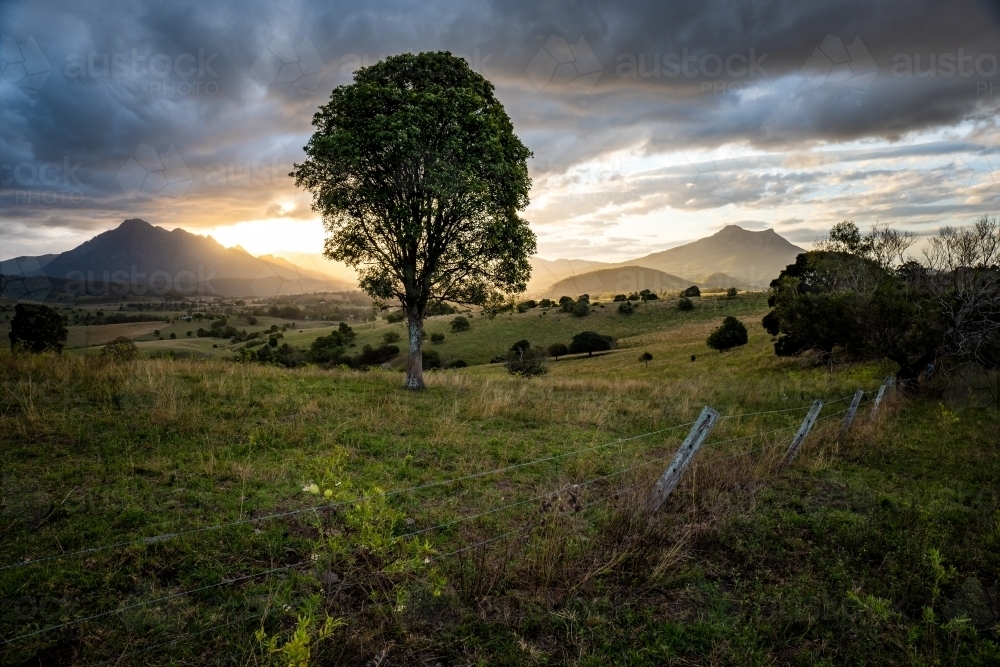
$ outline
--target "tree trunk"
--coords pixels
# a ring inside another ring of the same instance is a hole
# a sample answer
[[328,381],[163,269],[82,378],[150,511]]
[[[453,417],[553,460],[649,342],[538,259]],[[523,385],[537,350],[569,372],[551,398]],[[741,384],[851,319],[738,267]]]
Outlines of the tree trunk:
[[407,369],[407,376],[405,386],[408,389],[424,389],[425,385],[423,380],[422,357],[422,342],[421,338],[422,326],[422,319],[410,313],[408,320],[409,350]]

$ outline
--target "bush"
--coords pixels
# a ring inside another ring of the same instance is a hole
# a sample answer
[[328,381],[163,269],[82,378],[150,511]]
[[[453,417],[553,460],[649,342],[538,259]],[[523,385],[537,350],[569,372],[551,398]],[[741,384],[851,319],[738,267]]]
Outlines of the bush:
[[516,352],[522,352],[530,348],[530,343],[526,339],[522,339],[513,344],[509,349],[509,351]]
[[614,296],[613,301],[616,302],[623,302],[627,301],[627,296],[624,294],[619,294]]
[[734,299],[738,296],[738,291],[736,287],[731,287],[726,290],[726,299]]
[[461,359],[457,359],[449,362],[445,364],[444,368],[449,369],[464,368],[468,366],[467,362]]
[[691,299],[686,297],[682,297],[678,302],[678,309],[682,311],[689,311],[694,309],[694,304]]
[[588,315],[590,310],[589,302],[584,300],[579,300],[573,307],[571,311],[572,315],[578,317],[584,317]]
[[653,360],[653,355],[647,351],[642,354],[639,359],[641,361],[647,366],[649,361]]
[[524,310],[532,309],[537,307],[536,301],[532,300],[528,300],[518,304],[518,308],[520,311],[523,307]]
[[618,308],[619,313],[626,315],[631,315],[635,311],[635,307],[633,305],[630,301],[624,300],[626,301],[621,302]]
[[700,297],[701,295],[700,289],[696,286],[691,286],[682,292],[682,297]]
[[578,302],[585,302],[589,303],[590,299],[590,295],[588,294],[581,294],[577,299]]
[[387,322],[392,323],[396,323],[404,321],[407,317],[405,312],[401,309],[392,312],[388,314],[386,318]]
[[443,342],[445,339],[445,335],[442,333],[433,333],[430,337],[431,342],[435,344]]
[[338,331],[344,338],[347,341],[354,339],[356,335],[352,328],[345,322],[340,322],[338,327]]
[[596,351],[606,351],[612,349],[615,340],[610,336],[602,335],[592,331],[585,331],[574,336],[568,350],[571,353],[587,353],[589,358]]
[[440,356],[437,351],[424,349],[426,350],[422,350],[422,364],[424,370],[440,369],[442,366],[442,362]]
[[538,306],[542,308],[549,308],[556,304],[555,302],[547,298],[543,298],[538,302]]
[[366,345],[362,348],[362,352],[353,360],[351,365],[364,366],[371,366],[384,364],[400,353],[400,350],[396,345],[382,345],[378,348],[374,348],[370,345]]
[[748,340],[748,335],[746,327],[736,318],[732,316],[727,316],[719,328],[712,332],[706,341],[708,346],[721,352],[740,346],[747,344]]
[[547,349],[549,356],[553,357],[557,359],[561,356],[569,355],[569,350],[567,346],[563,343],[556,343],[549,345],[548,349]]
[[127,362],[136,359],[139,355],[139,351],[132,339],[124,336],[120,336],[112,340],[103,347],[101,353],[101,357],[106,357],[118,362]]
[[576,302],[571,299],[567,297],[562,297],[568,300],[564,301],[560,300],[560,305],[563,312],[571,312],[576,304]]
[[193,332],[191,331],[187,331],[186,334],[187,337],[191,337],[193,334]]
[[383,334],[383,340],[385,344],[391,344],[397,342],[401,339],[401,335],[395,331],[388,331]]
[[503,363],[505,367],[510,374],[522,377],[531,377],[545,374],[548,370],[544,363],[546,355],[544,351],[536,347],[516,350],[512,348],[504,357]]
[[[338,330],[326,336],[320,336],[312,342],[309,353],[309,360],[315,363],[332,363],[338,360],[342,354],[346,341],[345,337]],[[277,339],[274,339],[276,346]]]
[[427,316],[448,315],[456,313],[457,309],[447,303],[438,301],[433,301],[427,305],[425,313]]
[[43,305],[23,304],[19,303],[15,307],[15,314],[11,322],[11,329],[9,335],[11,349],[23,349],[33,353],[39,353],[49,350],[61,352],[64,344],[68,337],[68,330],[64,325],[63,317],[54,309]]
[[256,325],[258,321],[257,318],[252,315],[248,314],[244,316],[248,324],[248,325],[252,326]]
[[172,332],[169,336],[170,339],[173,340],[177,338],[176,333]]
[[450,324],[452,331],[456,333],[469,330],[471,326],[469,321],[466,317],[462,316],[458,316],[453,319]]
[[649,301],[658,300],[658,295],[647,289],[640,292],[640,296],[643,301]]

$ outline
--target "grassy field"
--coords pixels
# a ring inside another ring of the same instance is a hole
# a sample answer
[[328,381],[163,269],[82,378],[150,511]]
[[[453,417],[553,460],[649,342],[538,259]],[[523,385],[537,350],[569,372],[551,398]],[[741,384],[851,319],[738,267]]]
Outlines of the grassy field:
[[[447,333],[440,353],[483,365],[428,374],[428,391],[408,394],[399,372],[275,368],[216,360],[144,359],[120,365],[86,355],[26,357],[0,354],[0,426],[3,499],[0,548],[0,570],[0,638],[25,637],[0,647],[2,664],[291,664],[304,643],[289,642],[296,625],[310,638],[311,664],[444,665],[863,665],[996,664],[997,583],[1000,578],[1000,469],[995,410],[951,409],[933,398],[891,399],[876,420],[868,420],[869,402],[846,440],[836,438],[845,401],[828,405],[795,464],[781,468],[782,452],[813,399],[838,399],[877,387],[892,368],[873,363],[828,369],[776,357],[759,323],[765,305],[753,296],[679,312],[669,304],[646,304],[628,318],[609,307],[583,319],[535,311],[487,320],[474,316],[471,331],[451,335],[447,317],[430,319],[427,331]],[[522,337],[545,346],[586,328],[617,336],[620,346],[609,354],[551,362],[547,376],[523,381],[484,361]],[[650,517],[641,501],[706,403],[725,415],[666,506]],[[728,313],[747,322],[751,343],[724,355],[708,350],[704,337]],[[231,522],[235,525],[80,554],[76,551]],[[357,345],[379,341],[389,324],[356,325]],[[285,334],[289,343],[304,345],[324,329]],[[143,349],[209,340],[142,342]],[[255,632],[278,638],[270,654]],[[335,620],[327,636],[317,628],[327,616]],[[637,360],[643,350],[654,355],[648,366]]]

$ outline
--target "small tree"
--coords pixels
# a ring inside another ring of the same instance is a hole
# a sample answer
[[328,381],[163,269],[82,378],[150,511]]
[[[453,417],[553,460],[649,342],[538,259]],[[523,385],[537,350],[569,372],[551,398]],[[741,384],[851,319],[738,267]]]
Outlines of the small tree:
[[618,308],[619,313],[626,315],[631,315],[635,311],[635,307],[633,305],[630,301],[625,300],[621,302]]
[[545,374],[548,370],[544,363],[546,355],[544,350],[535,347],[520,349],[511,349],[505,355],[502,363],[510,374],[522,377],[531,377]]
[[562,356],[569,354],[569,350],[567,346],[563,343],[554,343],[548,346],[548,352],[549,356],[554,357],[557,361],[560,356]]
[[584,317],[589,314],[590,308],[589,301],[581,300],[575,303],[571,311],[572,315],[579,317]]
[[738,294],[738,290],[734,287],[729,287],[726,292],[726,299],[735,299]]
[[139,355],[139,351],[132,339],[124,336],[120,336],[112,340],[103,347],[100,355],[118,362],[127,362],[136,359]]
[[10,340],[11,350],[22,349],[34,353],[39,353],[49,350],[61,352],[64,344],[68,337],[68,331],[64,324],[63,317],[54,309],[45,305],[24,304],[20,303],[15,306],[15,314],[11,322],[11,329],[8,335]]
[[470,68],[467,62],[446,52],[395,55],[356,72],[352,84],[334,88],[329,101],[314,117],[315,132],[306,148],[307,160],[293,168],[296,184],[313,193],[313,209],[322,214],[327,235],[324,254],[358,270],[360,288],[378,300],[398,299],[408,320],[409,346],[406,388],[424,388],[420,332],[430,303],[446,301],[469,305],[496,305],[505,294],[524,292],[531,270],[529,259],[536,249],[536,237],[518,213],[528,205],[530,184],[526,160],[531,154],[514,133],[510,119],[494,94],[493,85]]
[[644,352],[639,359],[641,361],[648,367],[648,363],[653,359],[653,355],[648,352]]
[[457,316],[451,321],[450,326],[452,331],[456,333],[465,331],[469,330],[471,326],[469,321],[466,317],[462,316]]
[[569,351],[574,354],[587,352],[588,358],[592,356],[593,352],[606,351],[612,349],[614,340],[611,336],[602,335],[592,331],[585,331],[573,336]]
[[395,331],[387,331],[382,336],[384,343],[388,345],[399,341],[401,337],[399,333]]
[[696,286],[690,286],[682,292],[682,297],[701,297],[700,289]]
[[530,348],[530,342],[525,339],[522,339],[513,344],[508,351],[521,352]]
[[694,304],[691,299],[686,297],[681,297],[678,302],[678,309],[682,311],[689,311],[694,309]]
[[430,339],[433,344],[437,344],[443,342],[445,339],[445,335],[442,333],[431,333]]
[[732,316],[727,316],[721,325],[716,330],[711,333],[706,342],[708,346],[721,352],[740,346],[747,344],[748,340],[748,335],[747,330],[741,321]]
[[614,302],[623,302],[627,301],[627,296],[624,294],[619,294],[614,296],[613,301]]
[[345,322],[340,322],[338,328],[338,332],[348,341],[353,340],[356,335],[351,326],[350,326]]

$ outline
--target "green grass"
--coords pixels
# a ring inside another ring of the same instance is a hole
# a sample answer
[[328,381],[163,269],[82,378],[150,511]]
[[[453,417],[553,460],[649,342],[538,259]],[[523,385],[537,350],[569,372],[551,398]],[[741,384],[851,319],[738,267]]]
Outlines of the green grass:
[[[303,600],[317,594],[321,610],[347,623],[313,650],[317,664],[471,664],[661,665],[666,664],[996,664],[995,608],[975,590],[995,591],[1000,572],[1000,463],[993,410],[949,410],[931,398],[890,402],[879,420],[868,422],[866,405],[850,439],[836,441],[837,416],[820,423],[793,467],[779,468],[780,456],[803,412],[787,412],[725,420],[662,511],[651,518],[640,513],[641,490],[663,470],[686,428],[488,476],[350,505],[0,571],[0,637],[11,637],[76,618],[203,586],[224,585],[0,646],[3,664],[96,664],[135,650],[183,639],[118,664],[264,664],[254,629],[288,636]],[[708,403],[727,415],[807,406],[814,400],[875,388],[892,368],[871,363],[830,370],[775,356],[759,322],[764,304],[751,296],[682,314],[667,304],[646,304],[628,319],[609,308],[583,319],[534,311],[486,320],[475,316],[471,331],[451,335],[447,317],[430,319],[427,332],[446,331],[442,352],[479,364],[520,337],[545,345],[588,328],[619,337],[619,348],[606,355],[553,361],[546,376],[530,380],[508,377],[497,364],[429,374],[427,392],[407,393],[398,372],[276,368],[214,360],[143,359],[120,367],[90,356],[0,357],[0,458],[3,494],[0,565],[126,540],[325,504],[301,488],[311,481],[345,499],[488,471],[688,422]],[[647,466],[583,487],[583,502],[621,495],[578,512],[542,511],[538,501],[419,535],[439,555],[522,528],[516,536],[425,565],[416,541],[392,542],[394,537],[643,464]],[[720,355],[703,344],[708,332],[730,313],[748,324],[750,345]],[[356,326],[358,345],[379,340],[386,324]],[[317,564],[234,583],[223,582],[311,559]],[[931,549],[943,558],[944,579],[936,585]],[[724,443],[733,437],[791,427],[767,437]],[[323,329],[285,335],[301,345]],[[323,572],[338,573],[338,583],[324,585]],[[648,367],[637,359],[644,350],[654,355]]]

